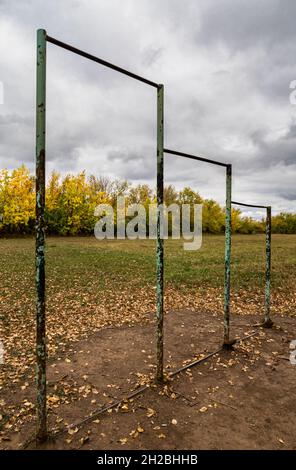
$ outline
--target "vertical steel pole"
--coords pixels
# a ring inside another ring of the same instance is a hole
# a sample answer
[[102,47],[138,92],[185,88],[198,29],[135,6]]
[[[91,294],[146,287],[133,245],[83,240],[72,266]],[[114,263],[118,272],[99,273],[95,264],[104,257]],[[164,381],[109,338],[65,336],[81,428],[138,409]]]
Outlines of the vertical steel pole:
[[266,255],[265,278],[265,313],[263,326],[267,328],[272,327],[273,323],[270,317],[270,295],[271,273],[271,208],[272,207],[268,206],[266,212]]
[[164,86],[159,84],[157,91],[157,234],[156,257],[156,272],[157,276],[156,285],[156,303],[157,339],[157,362],[156,379],[159,383],[163,381],[163,288],[164,266],[163,262],[164,258],[164,243],[162,234],[161,223],[162,218],[161,215],[163,208],[163,152],[164,134],[163,130],[164,112]]
[[224,346],[229,347],[234,342],[230,342],[229,333],[230,307],[230,292],[231,270],[231,204],[232,182],[232,167],[229,163],[226,168],[226,210],[225,233],[225,269],[224,292]]
[[45,228],[44,220],[45,200],[45,150],[46,118],[46,109],[45,105],[46,99],[46,30],[39,29],[37,32],[37,79],[36,102],[36,254],[36,287],[37,293],[36,316],[36,360],[37,368],[36,372],[37,390],[36,416],[37,418],[36,439],[38,443],[46,441],[47,436],[46,395],[46,333],[45,310]]

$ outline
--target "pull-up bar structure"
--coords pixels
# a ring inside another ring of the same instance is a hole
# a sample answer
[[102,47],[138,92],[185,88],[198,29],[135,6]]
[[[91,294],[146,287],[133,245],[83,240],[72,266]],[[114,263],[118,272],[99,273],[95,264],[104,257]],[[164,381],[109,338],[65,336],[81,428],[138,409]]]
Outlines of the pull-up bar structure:
[[226,208],[225,231],[225,263],[224,286],[224,336],[223,347],[227,349],[231,347],[234,343],[234,341],[230,339],[230,300],[231,266],[231,205],[232,183],[232,165],[211,159],[186,153],[165,148],[164,153],[207,163],[226,168]]
[[270,305],[271,271],[271,206],[260,205],[248,204],[235,201],[230,202],[234,205],[253,208],[266,209],[266,229],[265,231],[266,235],[265,252],[266,250],[265,265],[265,310],[264,319],[261,326],[267,328],[271,328],[273,324],[270,315]]
[[[48,35],[44,29],[38,29],[37,34],[37,66],[36,89],[36,248],[35,252],[36,270],[36,290],[37,294],[36,303],[36,375],[37,391],[36,414],[37,419],[36,430],[36,439],[38,443],[44,442],[47,438],[46,375],[46,313],[45,294],[46,288],[45,271],[45,188],[46,174],[45,170],[46,156],[46,66],[47,42],[75,54],[150,86],[157,90],[157,215],[156,246],[156,380],[161,383],[164,377],[163,350],[163,304],[164,282],[164,243],[161,233],[161,225],[163,205],[164,175],[164,153],[183,157],[221,166],[226,168],[226,211],[225,234],[225,268],[224,291],[224,347],[229,348],[234,342],[229,339],[230,307],[230,280],[231,258],[231,204],[232,182],[232,164],[227,164],[206,158],[167,149],[164,149],[164,86],[120,67],[56,39]],[[269,313],[270,293],[270,225],[271,211],[270,207],[266,207],[268,212],[266,237],[267,249],[266,271],[269,281],[266,285],[266,298],[265,325],[270,321]]]
[[163,124],[164,102],[164,86],[147,79],[88,53],[58,40],[48,35],[44,29],[38,29],[37,36],[36,121],[36,250],[35,254],[36,264],[36,288],[37,292],[36,313],[36,324],[37,398],[36,412],[37,416],[37,429],[36,436],[37,442],[44,442],[47,438],[46,378],[46,320],[45,297],[45,222],[44,218],[45,208],[45,179],[46,133],[46,43],[48,42],[129,77],[157,89],[157,229],[156,252],[156,322],[157,360],[156,378],[160,383],[163,379],[163,285],[164,267],[163,263],[164,249],[163,240],[161,236],[161,208],[163,204],[163,145],[164,135]]

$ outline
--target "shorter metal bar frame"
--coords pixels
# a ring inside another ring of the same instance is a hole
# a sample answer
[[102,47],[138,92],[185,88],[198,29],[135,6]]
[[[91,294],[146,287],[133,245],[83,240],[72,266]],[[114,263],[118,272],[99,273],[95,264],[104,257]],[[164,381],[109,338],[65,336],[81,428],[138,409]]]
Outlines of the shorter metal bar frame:
[[231,348],[235,341],[230,339],[230,301],[231,279],[231,240],[232,236],[231,225],[231,204],[232,182],[232,165],[226,163],[203,157],[169,149],[164,148],[164,153],[207,163],[226,168],[226,209],[225,232],[225,257],[224,262],[225,266],[224,271],[224,334],[223,347],[227,349]]
[[46,34],[46,41],[80,56],[104,66],[157,89],[157,231],[156,254],[156,324],[157,361],[156,376],[156,380],[159,382],[163,381],[163,316],[164,264],[164,248],[163,241],[161,237],[161,231],[160,224],[161,216],[160,211],[163,204],[163,147],[164,133],[163,124],[164,102],[164,86],[133,73],[127,70],[86,52],[70,45],[50,36]]
[[272,210],[271,206],[262,205],[258,205],[243,203],[235,201],[231,201],[231,205],[236,205],[246,207],[265,209],[266,211],[266,231],[265,229],[266,237],[266,245],[265,252],[266,250],[265,267],[265,310],[263,323],[260,325],[266,328],[271,328],[273,324],[270,316],[271,282],[271,219],[272,215],[271,210]]

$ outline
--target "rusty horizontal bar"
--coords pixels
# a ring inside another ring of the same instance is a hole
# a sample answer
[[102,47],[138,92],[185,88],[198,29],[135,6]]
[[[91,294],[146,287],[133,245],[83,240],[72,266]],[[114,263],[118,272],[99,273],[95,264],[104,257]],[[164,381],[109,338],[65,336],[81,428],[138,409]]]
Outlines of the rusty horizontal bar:
[[235,201],[231,201],[231,204],[239,205],[241,206],[257,208],[267,209],[271,206],[258,205],[243,203]]
[[229,164],[224,163],[210,159],[194,155],[181,152],[168,149],[164,148],[164,153],[170,154],[172,155],[179,156],[187,158],[196,160],[201,161],[212,164],[225,167],[229,166]]
[[120,67],[104,60],[86,52],[72,46],[47,35],[46,38],[47,41],[53,44],[85,58],[100,64],[104,66],[114,70],[125,75],[129,76],[129,77],[142,82],[155,88],[158,88],[158,84],[145,78],[126,70],[126,69]]

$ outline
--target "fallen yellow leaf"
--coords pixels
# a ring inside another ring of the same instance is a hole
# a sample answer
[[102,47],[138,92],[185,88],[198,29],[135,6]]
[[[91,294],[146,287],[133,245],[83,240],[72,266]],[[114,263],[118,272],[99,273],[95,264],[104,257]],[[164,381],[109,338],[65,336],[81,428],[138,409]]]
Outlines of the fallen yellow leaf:
[[206,412],[208,408],[205,406],[202,407],[198,410],[202,413]]
[[72,428],[68,429],[68,433],[71,435],[76,434],[78,431],[78,427],[74,428]]

